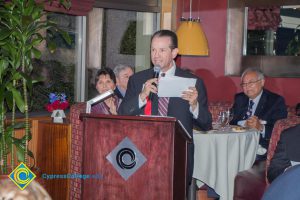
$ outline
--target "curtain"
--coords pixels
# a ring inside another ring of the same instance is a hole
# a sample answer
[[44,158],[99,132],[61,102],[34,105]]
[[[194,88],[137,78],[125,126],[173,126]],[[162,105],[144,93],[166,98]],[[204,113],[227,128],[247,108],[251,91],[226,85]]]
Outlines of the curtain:
[[[59,4],[59,0],[55,0],[51,3],[48,2],[43,4],[45,4],[45,10],[53,12],[58,12],[72,15],[83,16],[87,15],[89,11],[91,11],[95,2],[95,0],[71,0],[71,7],[68,9],[64,8],[63,6]],[[46,0],[38,0],[38,2],[44,1]]]
[[270,7],[249,7],[248,12],[248,30],[271,30],[276,31],[281,21],[280,14],[280,7],[278,6],[274,6]]

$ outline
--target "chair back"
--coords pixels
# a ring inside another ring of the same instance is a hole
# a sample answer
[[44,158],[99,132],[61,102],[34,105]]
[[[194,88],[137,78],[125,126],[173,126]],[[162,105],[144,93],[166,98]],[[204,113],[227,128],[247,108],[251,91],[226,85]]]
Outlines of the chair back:
[[276,147],[278,142],[280,138],[281,133],[286,129],[296,125],[299,124],[300,124],[300,117],[295,115],[291,115],[287,117],[289,118],[279,120],[275,123],[270,140],[267,157],[266,164],[266,172],[265,170],[266,176],[266,181],[268,184],[267,175],[267,170],[270,164],[270,162],[275,152]]

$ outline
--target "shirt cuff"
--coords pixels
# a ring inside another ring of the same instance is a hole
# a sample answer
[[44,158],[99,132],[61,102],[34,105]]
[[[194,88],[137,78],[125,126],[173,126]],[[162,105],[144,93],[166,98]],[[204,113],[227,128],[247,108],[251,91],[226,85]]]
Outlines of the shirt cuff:
[[145,104],[146,106],[147,100],[146,98],[143,102],[140,96],[139,94],[139,101],[138,99],[139,103],[139,108],[142,108]]
[[190,111],[193,115],[193,118],[196,119],[198,118],[199,112],[199,104],[198,101],[195,109],[193,112],[191,105],[190,107]]
[[262,131],[260,132],[263,138],[265,138],[265,125],[262,125],[263,127]]
[[237,122],[237,126],[238,125],[242,127],[245,127],[246,120],[241,120]]

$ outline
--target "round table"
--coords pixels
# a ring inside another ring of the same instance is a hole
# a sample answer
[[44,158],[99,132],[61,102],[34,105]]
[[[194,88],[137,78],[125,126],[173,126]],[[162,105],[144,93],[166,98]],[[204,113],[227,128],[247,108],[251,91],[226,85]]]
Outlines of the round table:
[[214,189],[220,196],[220,200],[233,200],[234,182],[234,178],[239,171],[246,170],[252,167],[253,163],[254,163],[259,142],[259,133],[255,130],[246,130],[243,132],[234,132],[230,129],[225,131],[212,131],[204,132],[194,131],[193,137],[194,137],[195,150],[194,159],[194,167],[193,178],[195,178],[199,187],[205,184]]

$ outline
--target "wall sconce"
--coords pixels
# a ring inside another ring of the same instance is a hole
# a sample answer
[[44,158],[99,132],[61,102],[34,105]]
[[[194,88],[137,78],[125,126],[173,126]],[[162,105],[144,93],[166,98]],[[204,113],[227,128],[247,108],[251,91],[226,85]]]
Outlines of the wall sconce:
[[193,19],[192,16],[192,0],[190,0],[190,16],[187,20],[182,17],[181,20],[179,27],[176,32],[178,39],[178,43],[179,53],[180,55],[201,56],[208,56],[209,54],[208,42],[206,36],[200,23],[200,19]]

